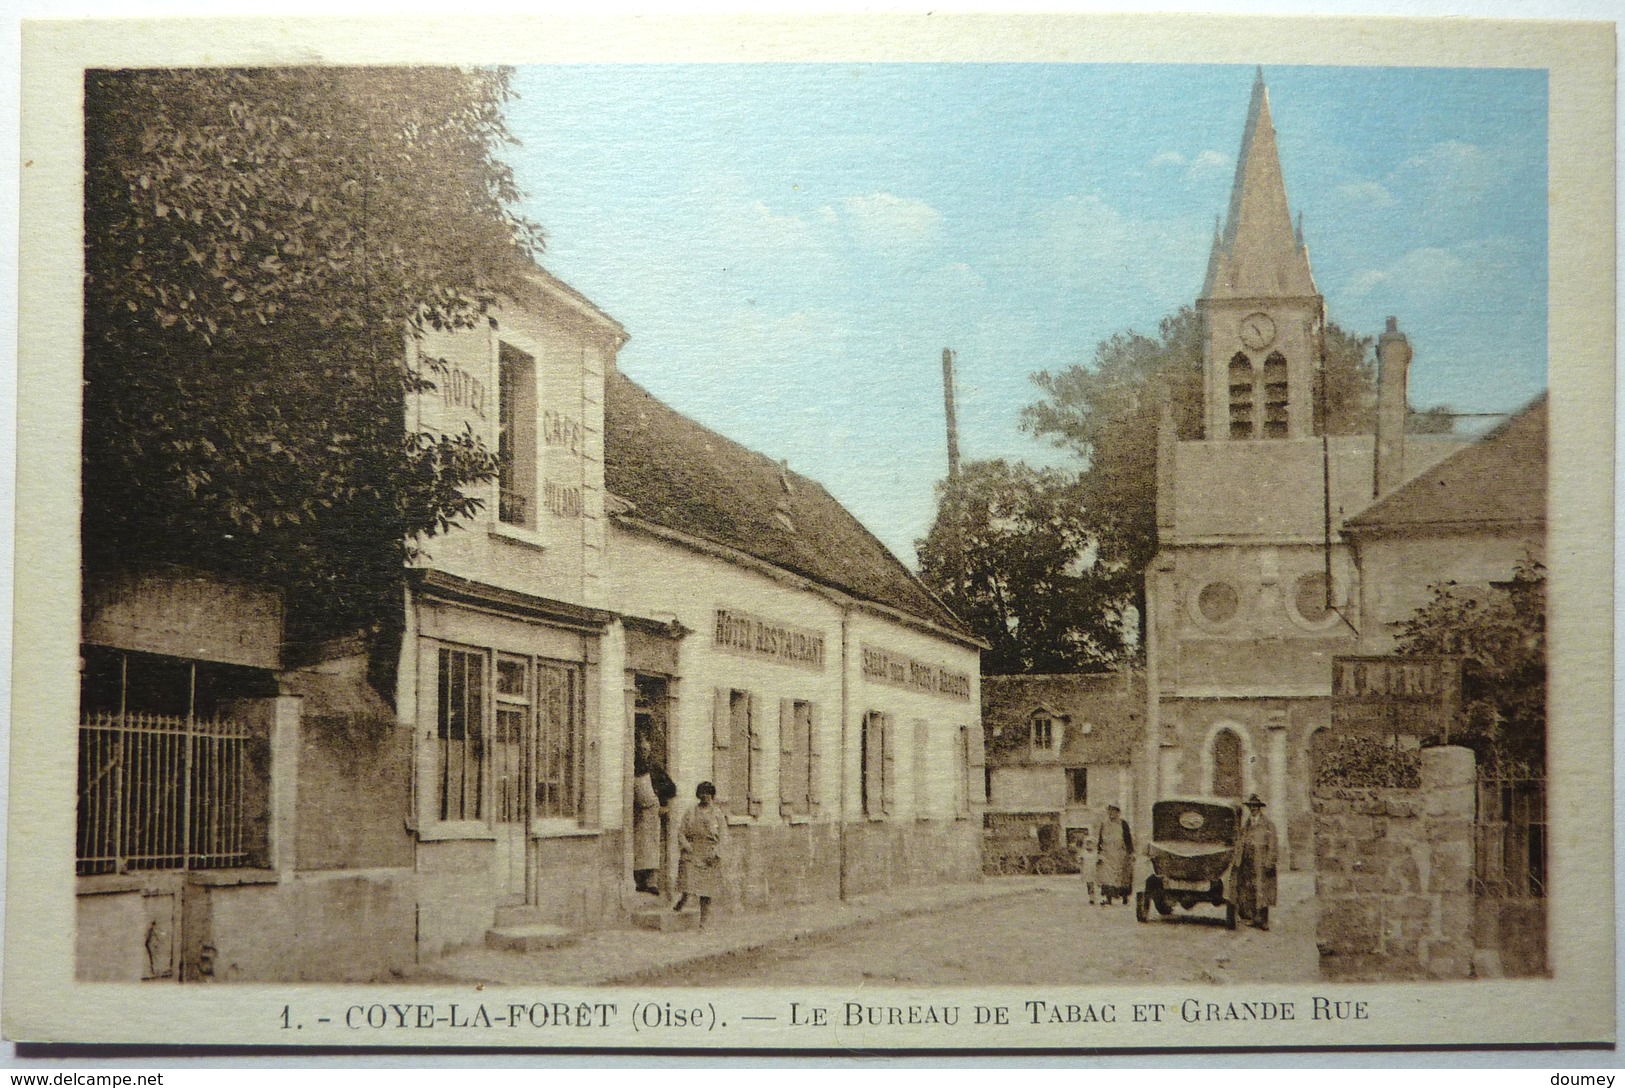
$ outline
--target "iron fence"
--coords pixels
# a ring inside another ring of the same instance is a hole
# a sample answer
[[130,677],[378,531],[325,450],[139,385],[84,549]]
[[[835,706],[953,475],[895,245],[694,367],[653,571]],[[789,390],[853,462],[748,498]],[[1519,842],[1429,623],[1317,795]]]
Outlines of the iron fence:
[[160,869],[218,869],[245,865],[248,857],[244,817],[247,727],[231,718],[199,719],[145,712],[90,712],[85,715],[80,724],[76,871],[81,875]]

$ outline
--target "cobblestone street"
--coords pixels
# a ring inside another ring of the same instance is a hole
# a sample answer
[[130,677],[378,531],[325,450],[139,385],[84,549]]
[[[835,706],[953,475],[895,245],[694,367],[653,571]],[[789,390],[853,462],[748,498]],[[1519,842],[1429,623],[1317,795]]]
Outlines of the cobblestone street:
[[1030,893],[845,929],[684,968],[650,981],[687,985],[1065,985],[1109,982],[1152,983],[1304,982],[1317,978],[1312,874],[1292,873],[1282,878],[1281,901],[1268,932],[1243,926],[1227,931],[1219,909],[1202,906],[1142,925],[1135,921],[1133,905],[1091,906],[1077,877],[1011,878],[1032,885]]

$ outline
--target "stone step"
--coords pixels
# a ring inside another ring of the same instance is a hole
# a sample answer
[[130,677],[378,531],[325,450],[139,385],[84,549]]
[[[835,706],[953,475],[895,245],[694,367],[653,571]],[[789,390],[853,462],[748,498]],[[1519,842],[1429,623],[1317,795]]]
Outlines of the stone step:
[[573,931],[558,925],[532,923],[494,926],[486,932],[485,943],[487,947],[495,950],[527,953],[565,947],[576,942],[579,936]]
[[541,907],[526,904],[499,906],[495,908],[493,925],[498,928],[547,924],[548,920]]
[[697,910],[674,911],[666,906],[635,909],[631,915],[633,924],[638,928],[667,932],[694,930],[699,927],[699,915]]

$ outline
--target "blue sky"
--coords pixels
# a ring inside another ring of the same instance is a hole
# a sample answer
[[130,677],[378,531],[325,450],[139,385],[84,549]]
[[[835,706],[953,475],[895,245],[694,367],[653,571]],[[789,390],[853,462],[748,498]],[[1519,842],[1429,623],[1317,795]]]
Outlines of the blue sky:
[[[1097,342],[1124,328],[1145,331],[1199,292],[1216,216],[1227,206],[1254,70],[1241,66],[825,64],[819,65],[584,66],[521,68],[509,124],[523,144],[507,153],[527,194],[525,210],[548,230],[546,265],[622,322],[633,336],[619,358],[625,373],[686,414],[819,480],[908,563],[934,512],[933,485],[946,471],[939,354],[956,349],[962,455],[1066,463],[1066,456],[1019,431],[1019,410],[1037,395],[1028,375],[1090,360]],[[1371,335],[1394,313],[1413,343],[1412,404],[1488,412],[1516,409],[1546,386],[1546,75],[1541,70],[1265,68],[1290,202],[1303,213],[1312,266],[1334,322]]]

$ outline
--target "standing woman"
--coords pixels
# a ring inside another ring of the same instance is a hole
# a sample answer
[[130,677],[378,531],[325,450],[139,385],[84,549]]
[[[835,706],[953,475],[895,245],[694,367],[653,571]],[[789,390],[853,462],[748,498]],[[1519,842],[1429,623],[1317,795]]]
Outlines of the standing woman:
[[633,872],[636,890],[641,893],[659,895],[652,879],[660,865],[661,844],[660,821],[661,800],[658,795],[650,753],[650,744],[646,736],[639,736],[637,740],[634,767],[633,794]]
[[1102,894],[1102,906],[1109,905],[1114,897],[1120,897],[1126,905],[1133,885],[1133,841],[1129,827],[1121,817],[1121,808],[1116,805],[1109,805],[1097,837],[1096,882]]
[[701,927],[706,925],[712,900],[722,893],[722,867],[721,846],[726,830],[726,820],[721,808],[715,804],[716,789],[710,781],[701,781],[696,788],[697,805],[686,814],[681,823],[679,833],[680,859],[678,885],[680,896],[672,909],[681,911],[690,895],[699,897]]

